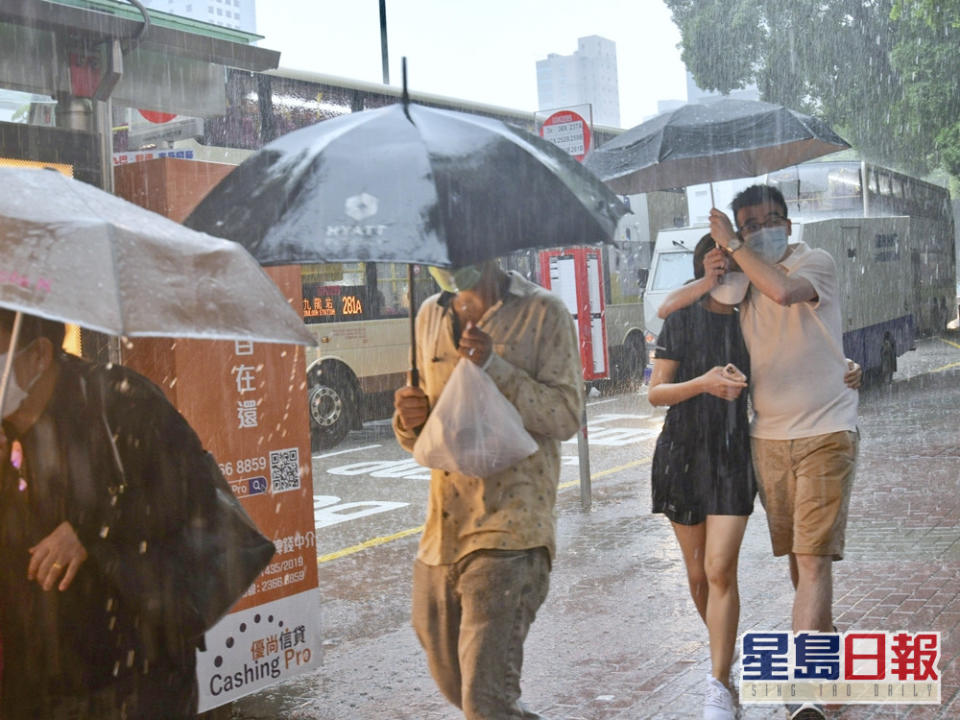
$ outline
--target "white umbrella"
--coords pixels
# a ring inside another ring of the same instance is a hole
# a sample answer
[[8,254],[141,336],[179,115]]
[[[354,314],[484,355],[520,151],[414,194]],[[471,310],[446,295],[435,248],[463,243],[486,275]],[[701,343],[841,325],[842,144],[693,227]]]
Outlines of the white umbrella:
[[[0,307],[17,311],[10,347],[15,347],[22,312],[119,336],[160,336],[209,339],[245,339],[262,342],[316,345],[298,314],[253,257],[238,243],[197,232],[88,184],[69,178],[54,170],[0,168]],[[9,352],[0,382],[1,406],[13,357]]]

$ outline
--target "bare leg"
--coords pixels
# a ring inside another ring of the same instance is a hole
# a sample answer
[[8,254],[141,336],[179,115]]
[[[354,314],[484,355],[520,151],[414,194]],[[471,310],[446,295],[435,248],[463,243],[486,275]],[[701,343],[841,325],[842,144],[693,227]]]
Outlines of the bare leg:
[[793,611],[793,631],[809,630],[828,632],[832,630],[831,608],[832,604],[832,557],[800,554],[794,556],[797,573],[797,583]]
[[691,597],[701,618],[706,623],[708,588],[707,578],[704,566],[704,551],[706,539],[706,522],[695,525],[685,525],[670,521],[681,549],[685,564]]
[[747,516],[709,515],[706,520],[705,569],[708,585],[707,605],[705,618],[709,633],[713,677],[728,686],[734,648],[736,641],[740,609],[737,579],[738,556],[748,518]]

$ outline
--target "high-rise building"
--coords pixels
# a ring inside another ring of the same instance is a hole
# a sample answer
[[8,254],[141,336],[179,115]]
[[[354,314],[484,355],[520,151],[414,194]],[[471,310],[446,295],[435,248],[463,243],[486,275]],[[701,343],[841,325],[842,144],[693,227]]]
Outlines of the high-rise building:
[[578,49],[571,55],[564,56],[552,53],[545,59],[537,61],[538,106],[543,110],[587,104],[592,104],[593,122],[597,124],[619,127],[620,121],[616,45],[613,41],[597,36],[578,38]]
[[252,33],[256,33],[256,0],[141,0],[146,7],[171,14],[211,23]]

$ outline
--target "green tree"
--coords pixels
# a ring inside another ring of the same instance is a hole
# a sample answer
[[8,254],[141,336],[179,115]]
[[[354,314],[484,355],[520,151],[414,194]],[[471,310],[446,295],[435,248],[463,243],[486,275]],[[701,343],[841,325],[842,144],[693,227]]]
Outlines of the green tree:
[[960,0],[665,0],[682,35],[683,59],[701,87],[725,92],[755,82],[763,99],[821,116],[870,159],[922,175],[938,165],[960,176]]

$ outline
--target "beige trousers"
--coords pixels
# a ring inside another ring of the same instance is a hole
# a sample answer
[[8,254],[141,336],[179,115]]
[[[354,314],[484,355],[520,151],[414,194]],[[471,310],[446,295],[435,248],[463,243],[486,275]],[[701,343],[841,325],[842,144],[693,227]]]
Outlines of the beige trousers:
[[482,550],[473,552],[452,565],[430,566],[416,560],[413,578],[412,624],[427,655],[429,668],[440,690],[448,700],[463,711],[466,720],[544,720],[542,716],[525,709],[520,702],[520,682],[524,642],[537,611],[547,595],[549,583],[550,560],[546,549],[541,547],[527,550]]

